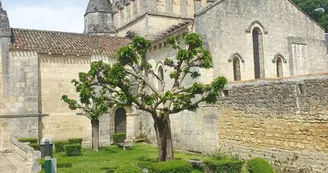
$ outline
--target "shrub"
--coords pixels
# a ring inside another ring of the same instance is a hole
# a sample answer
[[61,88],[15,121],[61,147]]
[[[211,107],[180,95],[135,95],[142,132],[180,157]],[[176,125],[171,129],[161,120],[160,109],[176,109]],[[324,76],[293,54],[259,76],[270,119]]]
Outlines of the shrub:
[[[72,163],[71,162],[58,160],[57,163],[57,168],[71,168],[72,167]],[[44,162],[45,162],[44,158],[41,158],[39,161],[40,166],[41,164],[42,169],[44,169]]]
[[254,158],[250,160],[249,160],[247,164],[249,172],[252,173],[274,173],[274,171],[272,167],[265,159],[261,158]]
[[243,165],[243,162],[240,160],[238,160],[227,158],[219,160],[212,159],[208,159],[203,162],[206,164],[207,168],[213,172],[218,173],[223,173],[227,172],[232,173],[240,173]]
[[77,156],[81,155],[81,145],[79,144],[68,144],[64,146],[65,154],[67,156]]
[[80,143],[78,144],[82,145],[82,138],[72,138],[68,139],[69,144],[73,144]]
[[[60,173],[72,173],[73,172],[71,168],[58,168],[57,166],[57,172]],[[37,173],[45,173],[45,170],[42,170]]]
[[174,160],[172,161],[160,162],[152,163],[149,168],[150,173],[191,173],[192,166],[191,165],[191,164],[186,161],[180,160]]
[[64,152],[64,145],[69,144],[69,142],[67,141],[55,141],[54,143],[55,147],[55,151],[58,152]]
[[32,143],[28,144],[30,146],[35,150],[41,151],[40,150],[40,144]]
[[139,167],[129,164],[127,165],[123,165],[117,168],[114,173],[143,173],[143,172]]
[[114,144],[120,143],[124,143],[124,142],[126,138],[126,134],[124,133],[116,133],[112,135],[113,140]]
[[37,143],[38,141],[38,139],[36,138],[19,138],[18,141],[20,142],[24,142]]

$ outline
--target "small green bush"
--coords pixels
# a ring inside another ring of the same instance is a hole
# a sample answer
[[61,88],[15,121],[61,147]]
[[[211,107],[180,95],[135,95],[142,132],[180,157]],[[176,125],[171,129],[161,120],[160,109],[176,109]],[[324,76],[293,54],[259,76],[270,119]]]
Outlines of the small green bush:
[[81,145],[79,144],[68,144],[64,146],[65,154],[67,156],[77,156],[81,155]]
[[38,139],[36,138],[19,138],[18,141],[20,142],[24,142],[37,143],[38,141]]
[[[72,167],[72,163],[71,162],[58,160],[57,164],[57,168],[71,168]],[[42,169],[44,169],[44,162],[45,162],[44,158],[41,158],[39,161],[40,166],[41,164]]]
[[124,143],[124,142],[126,138],[126,134],[124,133],[116,133],[112,135],[113,140],[114,144],[120,143]]
[[218,160],[212,159],[208,159],[203,162],[207,165],[207,169],[211,170],[212,172],[219,173],[227,173],[225,172],[234,173],[240,173],[243,165],[243,163],[241,160],[229,159],[231,158],[226,158],[224,159]]
[[32,143],[28,144],[30,146],[35,150],[41,151],[40,150],[40,144]]
[[143,173],[143,172],[139,167],[129,164],[127,165],[123,165],[117,168],[114,172],[115,173]]
[[55,141],[54,143],[55,147],[55,151],[58,152],[64,152],[64,146],[70,143],[67,141]]
[[69,144],[73,144],[80,143],[78,144],[82,145],[82,138],[72,138],[68,139]]
[[[57,172],[60,173],[73,173],[75,172],[71,169],[73,168],[58,168],[57,166]],[[37,173],[45,173],[45,170],[42,170]]]
[[182,160],[175,160],[171,161],[161,162],[152,163],[149,168],[150,173],[191,173],[192,166],[191,165],[189,162]]
[[247,164],[248,169],[250,173],[274,173],[274,171],[272,167],[265,159],[261,158],[254,158],[250,160],[249,160]]

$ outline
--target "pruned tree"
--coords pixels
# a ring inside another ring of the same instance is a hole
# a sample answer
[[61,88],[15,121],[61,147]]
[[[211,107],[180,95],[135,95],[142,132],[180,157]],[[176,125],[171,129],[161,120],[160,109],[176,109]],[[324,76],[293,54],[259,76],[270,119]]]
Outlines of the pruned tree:
[[[92,63],[89,73],[93,85],[101,86],[102,90],[111,93],[106,99],[115,104],[126,104],[134,106],[138,109],[149,113],[154,121],[154,126],[156,133],[159,156],[159,161],[174,160],[171,131],[170,115],[185,110],[196,111],[199,106],[202,102],[211,103],[215,103],[227,82],[226,77],[219,77],[215,79],[209,84],[205,85],[196,81],[201,75],[197,70],[201,68],[211,68],[212,60],[210,52],[204,49],[202,40],[199,35],[192,33],[186,35],[184,39],[186,45],[183,47],[174,39],[169,39],[168,42],[177,53],[175,57],[167,58],[164,63],[165,67],[170,71],[170,75],[173,85],[170,86],[156,74],[154,68],[147,62],[146,53],[151,46],[150,42],[141,37],[135,37],[130,46],[119,48],[117,62],[113,64],[107,64],[100,61]],[[151,79],[152,76],[163,83],[162,88],[158,88]],[[188,77],[195,81],[192,85],[188,86],[183,83]]]
[[91,120],[92,132],[92,149],[98,152],[99,144],[99,119],[102,115],[108,111],[109,107],[111,107],[114,103],[106,99],[108,95],[107,91],[102,89],[102,88],[95,85],[95,81],[93,76],[90,76],[90,72],[88,73],[79,73],[79,80],[72,80],[73,85],[74,84],[76,91],[79,95],[79,101],[70,98],[66,95],[62,95],[62,100],[68,104],[71,110],[79,110]]

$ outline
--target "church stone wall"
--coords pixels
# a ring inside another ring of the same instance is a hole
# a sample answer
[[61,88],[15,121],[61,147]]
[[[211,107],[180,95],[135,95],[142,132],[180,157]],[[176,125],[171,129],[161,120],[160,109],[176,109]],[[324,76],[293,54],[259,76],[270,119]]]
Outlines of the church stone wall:
[[77,115],[77,111],[71,111],[66,103],[61,100],[61,95],[67,95],[72,98],[77,98],[74,85],[70,82],[74,79],[78,79],[79,72],[85,72],[89,69],[90,61],[90,56],[74,56],[68,55],[64,56],[60,55],[55,55],[39,54],[40,62],[40,69],[39,73],[40,77],[40,111],[44,114],[48,115],[43,117],[40,123],[40,136],[53,138],[55,140],[59,140],[76,137],[81,137],[85,141],[90,141],[91,137],[91,127],[90,120],[86,117],[82,115]]
[[280,53],[286,60],[283,64],[283,76],[289,76],[327,71],[326,49],[324,39],[324,31],[313,21],[287,0],[273,0],[269,1],[257,0],[224,0],[224,1],[215,1],[211,7],[196,14],[195,23],[195,32],[200,34],[213,56],[214,64],[214,74],[220,76],[226,76],[230,81],[233,80],[233,62],[227,60],[234,54],[238,53],[244,61],[240,63],[241,75],[242,80],[254,79],[254,68],[253,45],[252,28],[257,27],[261,29],[263,40],[263,63],[262,68],[264,69],[266,78],[277,77],[276,64],[272,61],[276,54]]
[[[39,109],[45,116],[42,117],[40,124],[40,138],[49,137],[55,140],[61,140],[78,137],[83,138],[83,144],[86,146],[91,146],[91,124],[89,119],[79,111],[71,111],[66,103],[61,100],[61,95],[67,95],[71,98],[79,99],[74,86],[71,82],[74,79],[78,79],[78,74],[81,72],[86,72],[89,70],[91,61],[101,61],[112,64],[115,59],[111,57],[103,55],[82,56],[70,55],[57,55],[39,54],[40,62],[39,64],[40,68],[39,74],[40,82],[40,96]],[[110,114],[108,113],[100,117],[100,132],[100,145],[110,145]]]
[[[2,142],[8,142],[9,138],[30,137],[38,137],[38,124],[39,114],[37,106],[38,104],[38,58],[36,52],[22,51],[11,51],[9,54],[3,55],[2,66],[3,81],[2,98],[2,113],[1,118],[3,131],[2,132]],[[8,145],[4,144],[2,145],[4,148],[8,148]],[[8,50],[7,48],[2,50]]]

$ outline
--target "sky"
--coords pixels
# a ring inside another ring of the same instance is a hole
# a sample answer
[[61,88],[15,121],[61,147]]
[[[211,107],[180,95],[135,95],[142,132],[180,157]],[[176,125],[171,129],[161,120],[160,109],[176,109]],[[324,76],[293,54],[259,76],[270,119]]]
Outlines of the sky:
[[88,4],[88,0],[2,0],[4,10],[6,10],[8,14],[11,27],[14,28],[36,29],[45,30],[63,31],[70,32],[83,32],[84,26],[84,14]]

